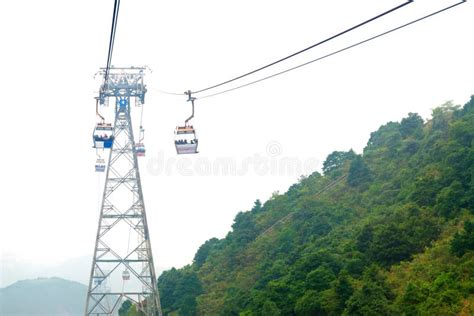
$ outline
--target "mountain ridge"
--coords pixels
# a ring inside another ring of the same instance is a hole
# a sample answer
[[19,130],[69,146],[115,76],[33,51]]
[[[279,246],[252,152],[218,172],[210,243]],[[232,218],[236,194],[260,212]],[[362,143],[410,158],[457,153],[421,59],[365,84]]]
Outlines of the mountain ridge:
[[388,122],[371,134],[366,147],[360,155],[351,151],[335,151],[329,155],[323,165],[323,173],[316,172],[294,184],[283,194],[275,194],[263,204],[257,200],[251,210],[238,213],[231,230],[224,239],[211,238],[198,249],[191,265],[165,271],[158,281],[164,314],[195,315],[412,315],[420,314],[467,315],[474,313],[474,217],[474,96],[462,107],[447,103],[433,110],[431,119],[424,121],[417,113],[410,113],[399,122]]
[[55,277],[50,278],[41,278],[21,280],[14,283],[4,288],[0,289],[0,315],[17,316],[29,315],[34,316],[71,316],[82,315],[84,311],[85,301],[87,290],[87,286],[75,281],[71,281]]

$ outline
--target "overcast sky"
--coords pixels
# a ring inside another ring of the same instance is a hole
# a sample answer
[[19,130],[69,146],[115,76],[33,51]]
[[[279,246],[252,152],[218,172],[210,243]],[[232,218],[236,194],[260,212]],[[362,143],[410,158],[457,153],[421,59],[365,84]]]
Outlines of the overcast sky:
[[[444,13],[356,48],[277,77],[231,92],[197,100],[194,124],[200,140],[200,155],[177,157],[174,150],[173,131],[189,114],[190,108],[185,96],[163,94],[158,91],[179,92],[205,88],[257,68],[309,46],[404,2],[375,0],[291,1],[268,0],[252,1],[182,0],[178,1],[122,0],[112,64],[118,66],[148,66],[154,71],[146,75],[147,93],[143,119],[147,156],[139,161],[155,264],[159,269],[182,266],[191,262],[197,248],[208,238],[225,236],[238,212],[250,209],[257,198],[265,201],[276,191],[283,192],[301,176],[320,169],[325,158],[332,151],[353,149],[360,154],[372,131],[388,121],[399,121],[411,111],[428,119],[433,108],[449,100],[463,105],[474,92],[473,3],[468,2]],[[92,148],[92,131],[96,121],[94,100],[101,81],[93,75],[106,63],[113,0],[56,1],[16,0],[0,2],[0,56],[3,120],[0,126],[2,137],[2,167],[0,236],[2,263],[0,286],[4,286],[18,278],[31,277],[21,267],[49,267],[81,257],[91,257],[98,223],[100,196],[104,178],[94,172],[95,152]],[[454,3],[446,0],[417,0],[388,16],[248,79],[255,80],[319,57]],[[223,161],[234,164],[236,171],[229,174],[213,168]],[[280,170],[288,162],[300,168]],[[132,116],[138,117],[140,112],[133,108]],[[33,274],[42,275],[41,268]]]

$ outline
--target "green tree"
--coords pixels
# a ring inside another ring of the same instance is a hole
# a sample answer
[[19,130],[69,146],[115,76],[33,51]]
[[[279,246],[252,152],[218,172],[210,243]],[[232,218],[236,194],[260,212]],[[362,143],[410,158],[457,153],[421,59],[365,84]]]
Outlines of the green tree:
[[193,261],[197,267],[201,267],[204,263],[211,252],[219,243],[219,240],[216,238],[212,238],[208,240],[204,243],[204,244],[200,246],[194,257]]
[[456,232],[453,239],[450,244],[450,249],[452,253],[459,257],[461,257],[468,251],[474,250],[474,221],[464,221],[464,231],[460,233]]
[[233,223],[232,228],[233,230],[232,239],[236,244],[237,246],[241,246],[245,245],[251,241],[256,237],[258,233],[254,220],[253,214],[250,212],[239,212],[236,216]]
[[143,311],[138,310],[137,306],[136,305],[132,305],[132,307],[131,307],[126,315],[127,316],[145,316],[145,313],[141,312]]
[[254,203],[254,205],[251,210],[251,212],[256,213],[260,212],[262,209],[262,204],[260,200],[258,198]]
[[422,118],[416,113],[410,113],[409,112],[408,117],[402,119],[401,123],[400,124],[400,132],[403,137],[413,136],[418,137],[422,136],[422,130],[424,122]]
[[428,288],[428,297],[418,306],[421,315],[456,315],[458,314],[463,296],[459,282],[459,278],[457,274],[452,272],[441,272]]
[[132,303],[130,300],[126,300],[121,306],[119,309],[118,314],[119,312],[119,316],[127,316],[129,311],[133,304]]
[[305,292],[305,293],[297,302],[295,306],[295,311],[296,315],[301,316],[310,316],[319,315],[323,312],[322,307],[320,301],[320,297],[317,291],[311,290]]
[[346,162],[351,160],[355,158],[357,156],[356,155],[352,149],[346,152],[344,151],[335,151],[328,155],[326,159],[323,164],[323,168],[322,168],[324,175],[326,175],[330,174],[330,173],[340,169]]
[[369,151],[386,147],[392,147],[398,145],[401,140],[400,127],[400,123],[394,122],[390,122],[380,127],[377,131],[371,133],[367,146],[364,150],[369,150]]
[[380,287],[375,284],[371,282],[364,282],[361,289],[356,290],[347,303],[344,315],[365,316],[392,315],[392,310],[389,304],[389,300],[385,297],[381,291]]
[[161,296],[161,302],[164,313],[167,313],[177,311],[182,315],[195,315],[197,306],[196,297],[202,293],[202,287],[199,279],[190,266],[187,266],[182,269],[178,270],[174,268],[161,274],[158,280],[158,285]]
[[435,130],[440,130],[445,131],[448,129],[450,121],[454,112],[455,111],[459,109],[459,106],[455,105],[450,101],[432,110],[432,129]]
[[320,292],[326,289],[330,288],[332,282],[335,278],[333,271],[325,264],[315,269],[309,273],[306,278],[306,284],[307,288],[312,289],[318,292]]
[[408,315],[419,315],[419,305],[425,301],[427,297],[428,293],[428,289],[421,286],[419,286],[415,283],[410,281],[407,285],[398,305],[399,305],[399,309],[403,314]]
[[442,167],[437,163],[431,163],[424,167],[419,171],[414,170],[417,174],[414,180],[413,187],[410,193],[410,200],[414,201],[420,206],[433,206],[436,202],[436,197],[439,192],[443,187],[443,176]]
[[428,245],[439,236],[439,225],[430,212],[420,210],[414,203],[408,203],[389,215],[376,221],[374,220],[364,226],[358,235],[356,246],[358,250],[367,255],[369,260],[376,262],[385,267],[410,259],[413,254],[423,251],[424,247]]
[[364,161],[362,157],[360,155],[355,157],[352,161],[350,165],[347,181],[350,186],[358,186],[362,184],[364,184],[370,181],[371,180],[371,176],[370,171]]
[[464,192],[462,185],[459,181],[456,180],[451,183],[451,185],[442,189],[438,194],[436,198],[436,208],[439,213],[440,214],[448,218],[452,217],[459,212]]
[[281,315],[280,309],[278,307],[273,301],[268,300],[263,304],[262,309],[262,315],[268,315],[277,316]]
[[341,314],[345,308],[347,300],[353,295],[354,290],[350,281],[349,275],[348,271],[344,269],[340,272],[336,281],[334,285],[334,290],[336,295],[337,301],[337,306],[335,312],[337,314]]
[[347,302],[346,307],[344,311],[344,315],[368,316],[389,315],[393,315],[393,308],[391,305],[391,299],[393,299],[393,294],[387,284],[383,276],[381,276],[377,267],[373,265],[368,268],[364,273],[361,287],[355,290],[353,294]]

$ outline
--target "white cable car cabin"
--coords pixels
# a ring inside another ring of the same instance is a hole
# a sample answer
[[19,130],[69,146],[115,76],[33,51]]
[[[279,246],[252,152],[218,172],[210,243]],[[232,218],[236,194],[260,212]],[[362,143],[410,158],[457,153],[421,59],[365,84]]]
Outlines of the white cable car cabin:
[[196,133],[192,125],[187,125],[182,127],[178,126],[176,129],[175,134],[175,145],[177,154],[194,154],[198,153],[197,149],[198,145],[198,140],[196,136]]
[[98,172],[104,172],[106,168],[105,160],[101,158],[99,158],[96,160],[95,167],[95,171]]
[[191,101],[192,105],[192,113],[190,117],[185,120],[184,126],[177,126],[175,132],[175,145],[177,154],[194,154],[198,153],[197,149],[198,145],[198,141],[195,130],[192,125],[187,124],[194,116],[194,104],[195,98],[191,96],[191,91],[187,91],[186,94],[188,94],[188,101]]
[[139,139],[137,143],[135,143],[135,152],[137,157],[144,157],[146,152],[144,142],[143,144],[144,136],[144,130],[142,126],[140,125],[139,135]]
[[129,280],[130,278],[130,272],[128,270],[124,270],[122,274],[123,281],[124,280]]
[[98,123],[94,130],[93,135],[94,146],[92,147],[99,149],[110,148],[112,147],[114,138],[113,133],[113,128],[111,123],[107,123],[101,122],[103,123]]

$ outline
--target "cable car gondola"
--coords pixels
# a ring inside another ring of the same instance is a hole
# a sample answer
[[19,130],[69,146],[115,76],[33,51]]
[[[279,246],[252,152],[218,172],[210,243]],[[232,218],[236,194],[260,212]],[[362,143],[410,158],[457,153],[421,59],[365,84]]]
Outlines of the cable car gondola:
[[105,278],[106,277],[94,277],[94,286],[100,286]]
[[104,172],[106,168],[105,160],[101,158],[99,158],[96,160],[95,167],[95,171],[98,172]]
[[138,143],[135,144],[135,152],[137,157],[144,157],[146,152],[144,142],[143,144],[144,136],[144,130],[142,126],[140,126],[139,139]]
[[110,148],[112,147],[114,138],[113,133],[113,128],[111,123],[107,123],[101,122],[103,123],[98,123],[95,129],[93,134],[94,148],[99,149]]
[[145,151],[146,153],[145,147],[143,143],[137,143],[135,144],[135,148],[136,156],[139,157],[144,157],[145,155]]
[[178,154],[193,154],[198,153],[197,149],[198,145],[198,140],[196,136],[196,132],[192,125],[186,125],[184,126],[177,126],[175,133],[175,146]]
[[189,97],[188,101],[191,101],[192,105],[192,113],[190,117],[185,120],[184,126],[177,126],[175,132],[175,145],[177,154],[195,154],[199,152],[197,150],[198,146],[198,141],[197,137],[196,132],[193,126],[187,123],[194,117],[194,102],[195,98],[191,97],[191,93],[189,90],[187,93]]
[[122,274],[122,277],[124,281],[129,280],[130,278],[130,272],[128,270],[124,270]]

